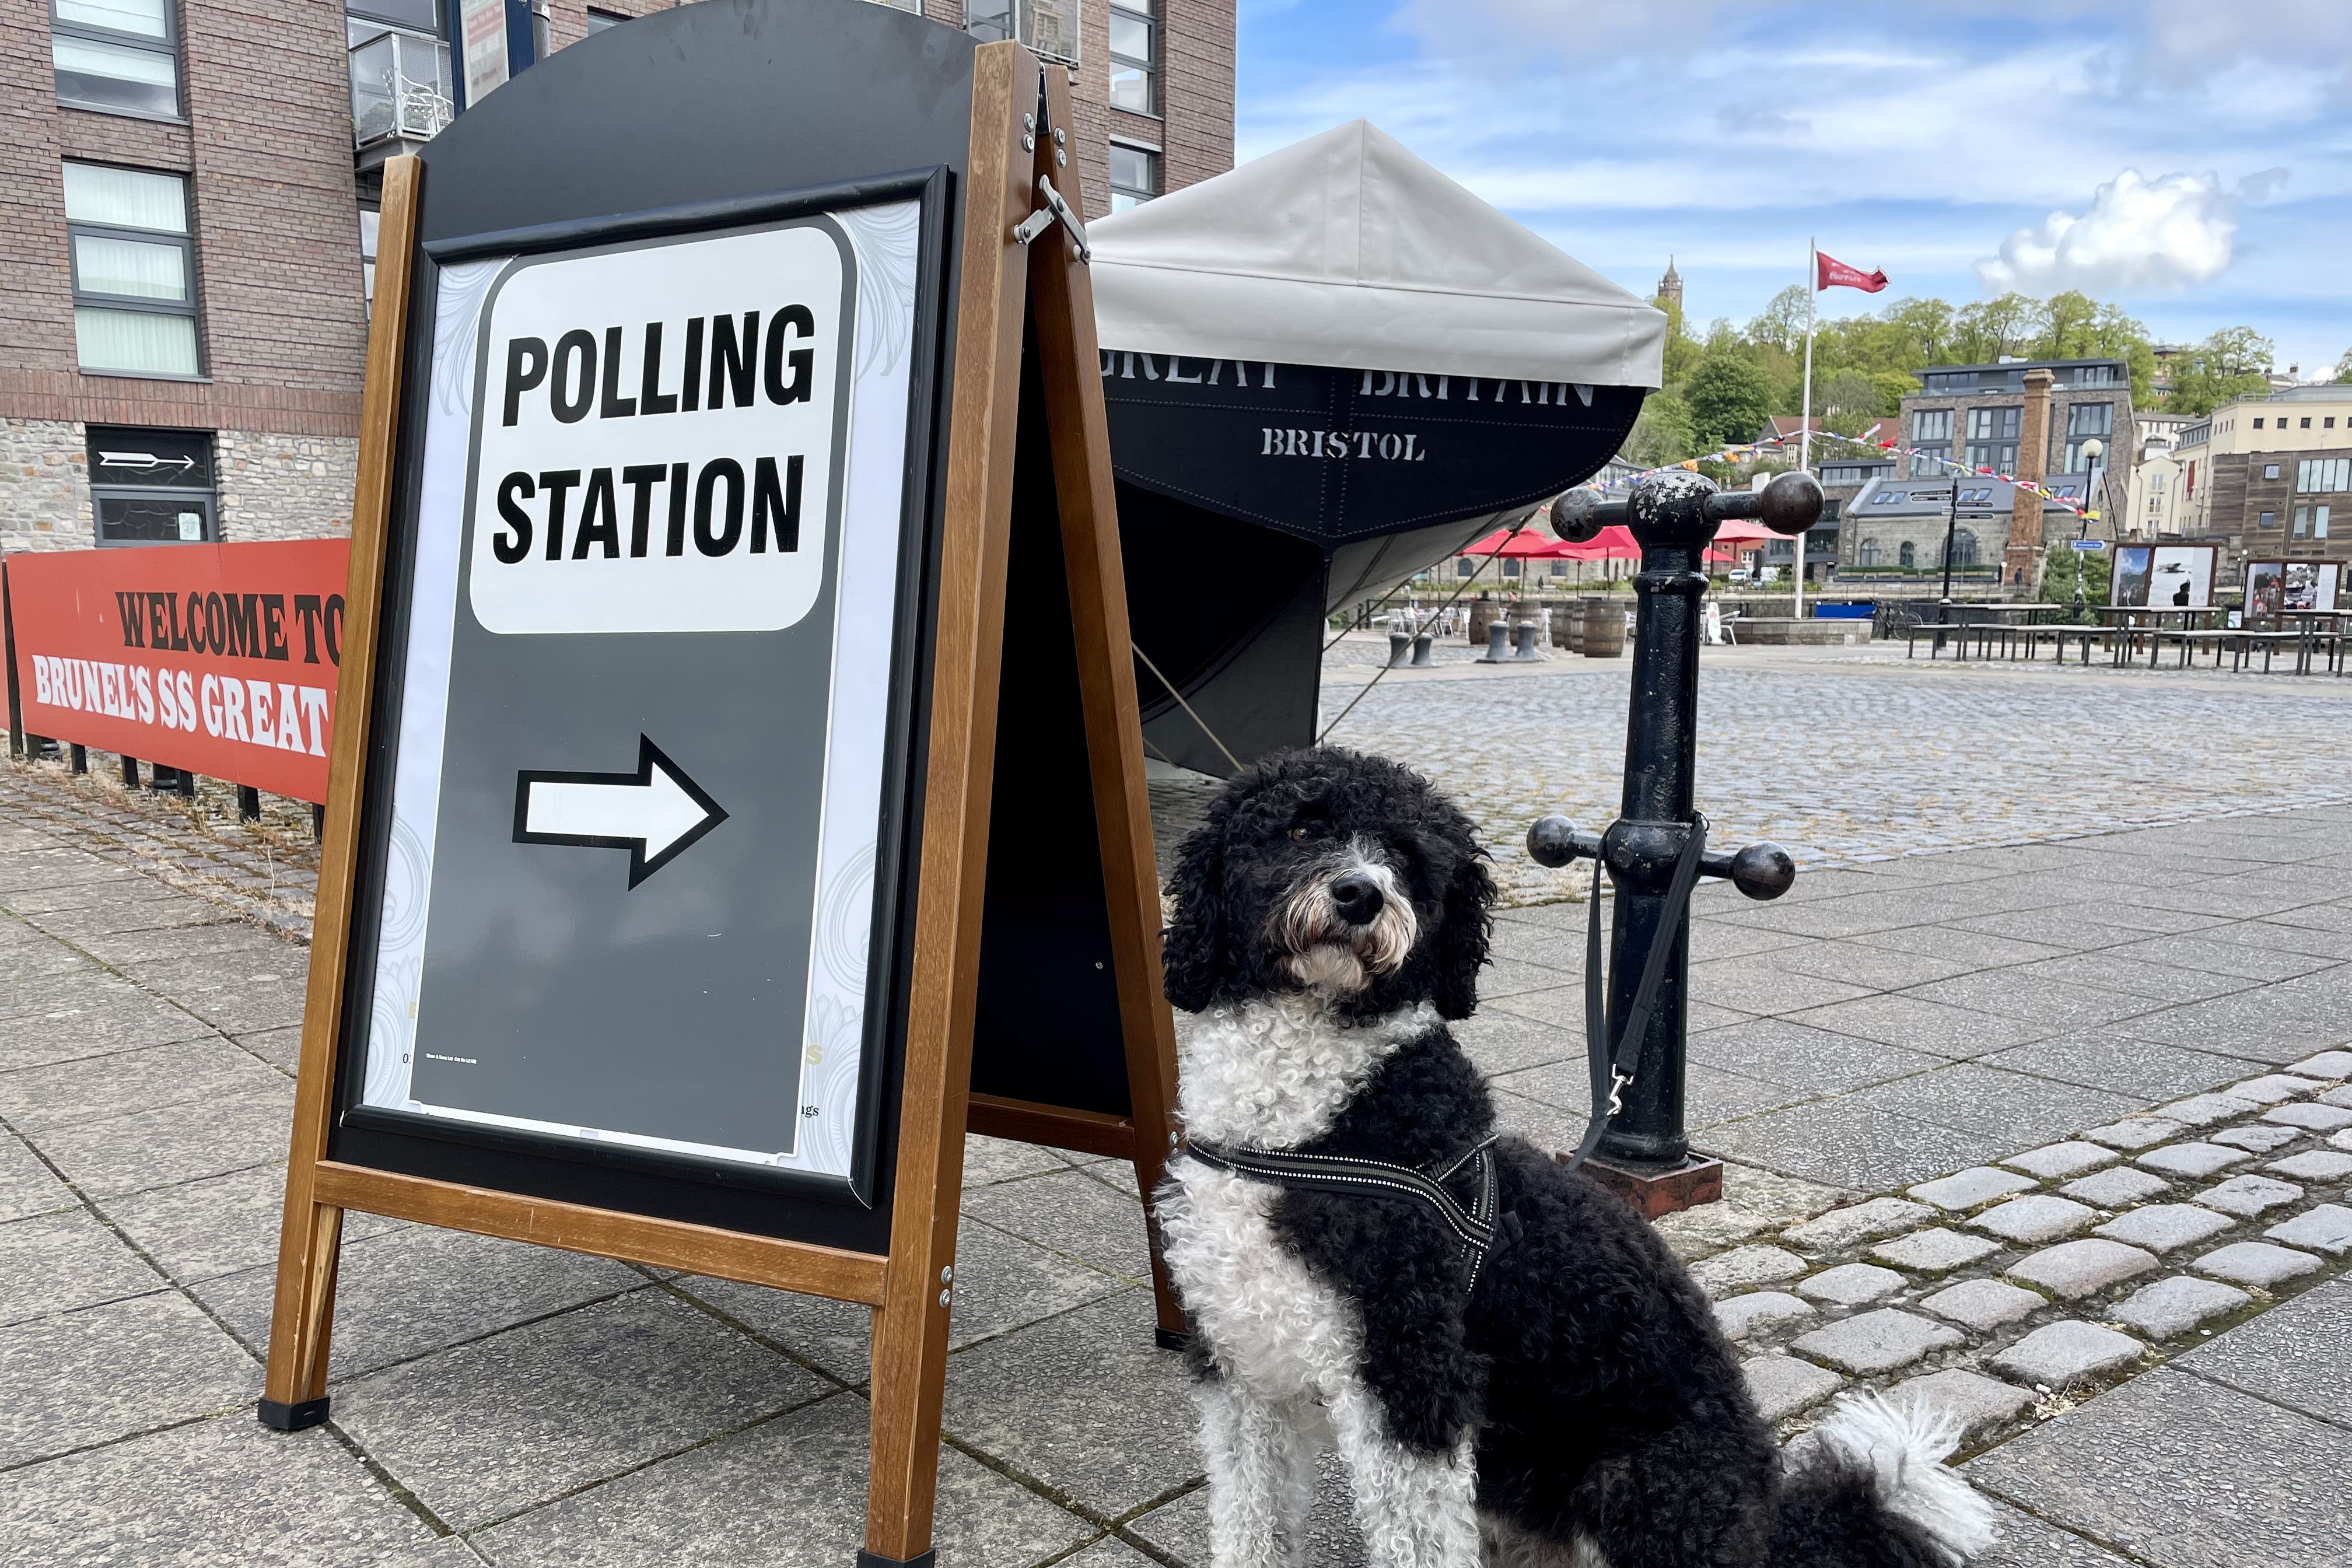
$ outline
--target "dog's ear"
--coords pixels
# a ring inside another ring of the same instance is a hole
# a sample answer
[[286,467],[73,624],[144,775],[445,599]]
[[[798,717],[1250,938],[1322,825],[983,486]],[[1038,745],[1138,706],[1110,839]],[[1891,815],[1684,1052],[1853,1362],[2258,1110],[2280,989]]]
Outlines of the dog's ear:
[[1442,924],[1434,945],[1432,1000],[1441,1017],[1450,1021],[1468,1018],[1475,1010],[1477,975],[1487,961],[1491,921],[1489,910],[1497,892],[1484,857],[1474,851],[1460,858],[1443,900]]
[[1222,824],[1214,820],[1189,835],[1179,847],[1176,870],[1169,887],[1176,905],[1171,923],[1163,934],[1164,994],[1174,1008],[1199,1013],[1216,996],[1228,972],[1227,936]]

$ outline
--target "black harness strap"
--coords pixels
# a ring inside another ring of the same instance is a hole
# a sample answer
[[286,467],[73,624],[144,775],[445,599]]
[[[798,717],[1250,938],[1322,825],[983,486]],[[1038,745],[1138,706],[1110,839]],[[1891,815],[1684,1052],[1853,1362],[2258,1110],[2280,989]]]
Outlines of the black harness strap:
[[[1474,1289],[1495,1239],[1498,1195],[1491,1135],[1433,1176],[1417,1168],[1364,1158],[1223,1146],[1194,1141],[1188,1145],[1191,1153],[1213,1167],[1287,1188],[1378,1198],[1411,1197],[1430,1206],[1462,1245],[1468,1267],[1465,1293]],[[1443,1184],[1467,1165],[1472,1167],[1475,1194],[1467,1208]]]
[[1592,1110],[1584,1139],[1566,1164],[1571,1171],[1585,1163],[1598,1146],[1610,1117],[1621,1109],[1620,1090],[1635,1079],[1651,1015],[1670,952],[1687,912],[1690,895],[1696,880],[1709,825],[1704,814],[1696,814],[1688,839],[1676,863],[1664,917],[1654,939],[1632,1006],[1613,1047],[1608,1043],[1604,1016],[1601,931],[1601,860],[1596,857],[1593,885],[1589,902],[1586,983],[1586,1025]]

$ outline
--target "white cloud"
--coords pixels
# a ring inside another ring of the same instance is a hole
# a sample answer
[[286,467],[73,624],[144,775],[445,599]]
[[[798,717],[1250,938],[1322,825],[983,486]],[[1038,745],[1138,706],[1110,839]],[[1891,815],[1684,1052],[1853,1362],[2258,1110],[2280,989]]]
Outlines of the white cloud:
[[2210,280],[2229,268],[2233,258],[2238,204],[2215,174],[2172,174],[2150,181],[2135,169],[2126,169],[2095,192],[2089,207],[2080,215],[2055,211],[2038,227],[2018,229],[2000,244],[2000,254],[1974,264],[1979,281],[1989,292],[2019,291],[2042,296],[2074,288],[2095,293],[2167,292]]

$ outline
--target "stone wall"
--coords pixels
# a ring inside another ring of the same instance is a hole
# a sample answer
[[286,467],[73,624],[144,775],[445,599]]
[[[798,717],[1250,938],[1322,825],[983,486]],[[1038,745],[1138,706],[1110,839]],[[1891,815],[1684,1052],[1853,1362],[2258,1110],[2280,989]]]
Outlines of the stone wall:
[[82,426],[77,423],[0,417],[0,550],[85,548],[92,542],[94,527],[87,478],[88,461]]
[[223,430],[217,433],[215,448],[221,538],[229,542],[348,534],[356,473],[357,442],[350,438]]

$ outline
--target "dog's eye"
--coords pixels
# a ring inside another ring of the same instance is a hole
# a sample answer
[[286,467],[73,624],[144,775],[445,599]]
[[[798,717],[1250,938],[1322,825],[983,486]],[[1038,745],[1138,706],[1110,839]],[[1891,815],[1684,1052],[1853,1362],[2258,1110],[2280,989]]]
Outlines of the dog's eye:
[[1299,826],[1290,828],[1288,836],[1293,842],[1303,841],[1309,837],[1309,829],[1304,826]]

